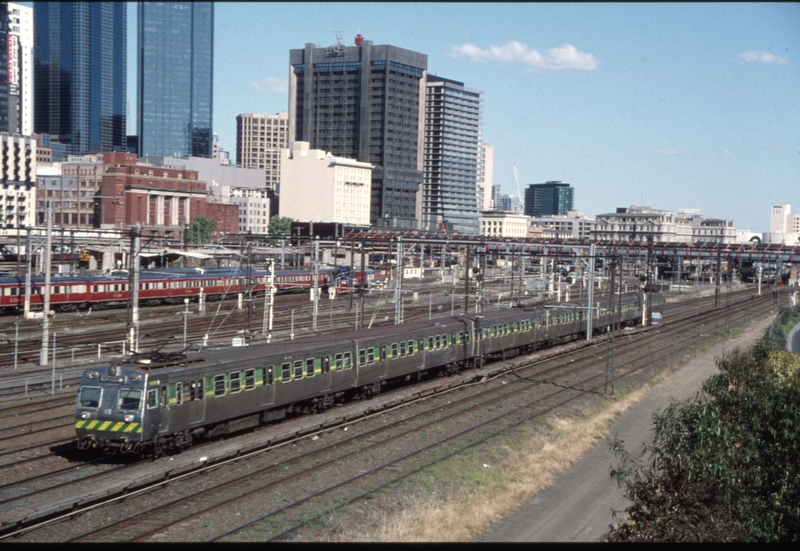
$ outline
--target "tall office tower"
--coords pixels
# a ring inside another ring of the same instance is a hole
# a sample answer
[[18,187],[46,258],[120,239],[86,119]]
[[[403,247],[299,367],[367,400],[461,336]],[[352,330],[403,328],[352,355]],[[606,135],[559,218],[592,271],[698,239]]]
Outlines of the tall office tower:
[[0,114],[0,131],[29,135],[33,134],[33,8],[14,3],[0,3],[0,14],[3,18],[3,23],[0,27],[0,44],[5,53],[0,61]]
[[34,133],[49,134],[52,142],[65,144],[69,154],[80,155],[89,152],[126,151],[126,57],[127,5],[122,2],[35,2],[33,7],[34,21],[34,78],[36,82],[34,96]]
[[570,187],[570,184],[559,181],[549,181],[543,184],[533,184],[528,186],[525,191],[525,197],[524,214],[537,217],[545,215],[566,215],[569,211],[573,209],[574,189]]
[[422,229],[435,230],[441,223],[446,223],[448,228],[461,233],[478,234],[480,230],[477,200],[477,186],[481,128],[481,92],[464,87],[463,83],[441,77],[428,75],[427,81],[424,152],[424,169]]
[[282,151],[288,147],[288,113],[278,113],[274,115],[262,114],[242,114],[236,117],[237,128],[236,141],[236,163],[242,167],[252,167],[266,170],[266,188],[271,191],[279,191],[281,159]]
[[137,56],[138,84],[138,156],[189,156],[212,157],[213,45],[214,10],[212,2],[139,2],[138,7]]
[[358,35],[354,46],[346,46],[341,41],[327,48],[317,48],[312,44],[306,44],[304,49],[290,49],[289,112],[289,147],[297,141],[309,142],[310,148],[328,151],[335,156],[350,158],[373,164],[370,224],[381,228],[390,227],[409,229],[418,227],[418,194],[423,178],[423,133],[425,81],[427,69],[427,55],[388,45],[376,46]]

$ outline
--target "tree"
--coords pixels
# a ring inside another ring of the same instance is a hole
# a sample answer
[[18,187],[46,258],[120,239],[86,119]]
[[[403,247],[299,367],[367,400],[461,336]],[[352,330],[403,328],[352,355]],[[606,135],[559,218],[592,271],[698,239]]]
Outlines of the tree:
[[204,244],[210,242],[215,235],[218,223],[214,220],[204,216],[197,216],[191,220],[190,224],[186,227],[184,237],[184,242],[188,244]]
[[721,371],[704,382],[702,394],[692,401],[671,404],[664,412],[654,415],[654,440],[644,451],[650,456],[647,462],[632,459],[619,440],[613,440],[610,446],[622,463],[610,473],[634,504],[626,510],[629,519],[612,529],[606,537],[607,541],[798,541],[800,535],[800,357],[783,351],[772,351],[763,345],[749,352],[736,350],[717,362]]
[[276,216],[271,217],[268,228],[269,234],[275,236],[288,236],[291,232],[291,224],[294,219],[287,217]]

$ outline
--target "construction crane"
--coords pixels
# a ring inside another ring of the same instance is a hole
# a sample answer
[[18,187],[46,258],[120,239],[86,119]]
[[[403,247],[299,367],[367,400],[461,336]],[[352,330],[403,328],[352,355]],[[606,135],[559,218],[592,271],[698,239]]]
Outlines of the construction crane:
[[515,180],[517,194],[520,208],[522,209],[522,212],[524,212],[524,202],[518,177],[515,163],[513,163],[514,176]]

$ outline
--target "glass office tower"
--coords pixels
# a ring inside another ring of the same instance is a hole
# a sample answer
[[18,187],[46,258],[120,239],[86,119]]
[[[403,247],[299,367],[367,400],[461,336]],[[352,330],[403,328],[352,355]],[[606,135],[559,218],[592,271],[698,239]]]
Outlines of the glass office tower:
[[574,193],[574,189],[570,187],[570,183],[564,183],[560,181],[549,181],[542,184],[532,184],[528,186],[525,192],[525,201],[524,214],[531,216],[538,217],[548,215],[566,215],[569,211],[573,209]]
[[214,13],[212,2],[139,2],[138,7],[138,30],[137,35],[138,53],[138,155],[143,156],[212,156],[213,42]]
[[69,154],[80,155],[91,152],[125,151],[126,139],[126,58],[127,29],[126,4],[121,2],[34,2],[34,132],[50,135],[51,142],[65,145]]

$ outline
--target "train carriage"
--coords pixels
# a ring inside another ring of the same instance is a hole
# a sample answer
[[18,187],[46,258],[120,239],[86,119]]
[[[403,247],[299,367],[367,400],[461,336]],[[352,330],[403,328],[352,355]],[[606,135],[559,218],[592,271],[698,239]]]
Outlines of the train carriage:
[[[197,300],[201,293],[210,301],[220,300],[250,290],[255,296],[263,296],[269,284],[269,272],[262,270],[249,270],[238,268],[211,268],[207,269],[168,269],[142,270],[139,276],[139,305],[154,306],[160,304],[180,304],[186,298]],[[117,270],[108,274],[89,276],[68,276],[56,275],[51,278],[50,305],[53,310],[68,311],[91,307],[100,308],[126,304],[131,298],[129,273],[123,270]],[[351,280],[359,287],[368,287],[374,280],[374,270],[355,270],[352,277],[348,267],[340,267],[335,270],[319,270],[317,283],[320,288],[327,289],[329,284],[335,280],[337,293],[348,293],[352,287]],[[276,270],[274,280],[275,289],[281,293],[306,291],[314,286],[313,272],[306,270]],[[23,309],[25,300],[25,278],[0,278],[0,311],[11,311]],[[31,278],[30,305],[40,307],[44,302],[45,279],[40,276]]]
[[[142,357],[132,357],[121,364],[89,369],[83,374],[74,416],[79,447],[158,455],[166,449],[189,447],[196,438],[238,431],[294,413],[323,411],[341,399],[372,398],[387,381],[422,377],[425,372],[447,374],[482,365],[485,359],[504,359],[558,342],[586,336],[589,312],[584,301],[554,304],[543,310],[520,310],[493,311],[481,316],[437,319],[232,349],[207,349],[195,354],[154,362]],[[640,296],[632,293],[613,304],[591,310],[595,331],[600,332],[613,322],[632,324],[641,322],[644,304]],[[660,294],[649,300],[651,305],[660,303]]]

